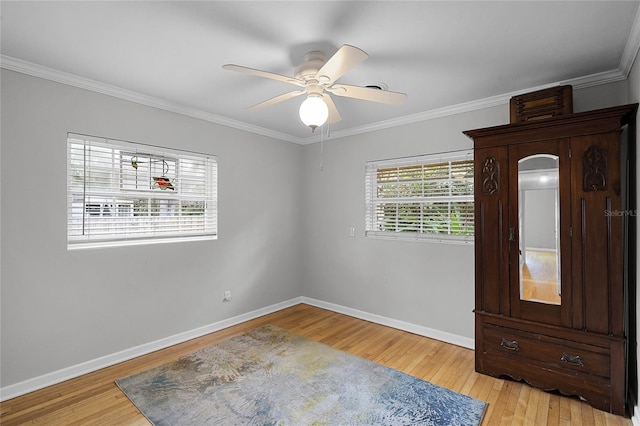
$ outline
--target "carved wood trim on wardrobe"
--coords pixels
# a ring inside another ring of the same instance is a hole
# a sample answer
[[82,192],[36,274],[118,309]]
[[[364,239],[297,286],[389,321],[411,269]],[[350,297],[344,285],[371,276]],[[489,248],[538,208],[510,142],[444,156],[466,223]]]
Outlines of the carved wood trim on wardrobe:
[[492,156],[488,156],[485,160],[483,164],[482,171],[482,183],[483,193],[486,195],[491,195],[498,194],[500,190],[499,180],[500,178],[500,173],[499,164],[496,159],[496,158]]
[[607,151],[595,145],[591,145],[583,155],[583,191],[588,192],[592,191],[594,192],[606,190],[607,182]]

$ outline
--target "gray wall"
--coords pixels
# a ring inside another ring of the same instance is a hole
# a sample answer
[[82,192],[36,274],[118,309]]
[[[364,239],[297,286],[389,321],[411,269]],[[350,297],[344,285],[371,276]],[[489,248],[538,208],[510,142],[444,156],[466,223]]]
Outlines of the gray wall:
[[[325,142],[322,159],[318,143],[303,147],[9,71],[2,70],[0,183],[1,203],[1,383],[3,387],[301,296],[305,296],[465,337],[473,338],[473,246],[364,239],[364,167],[365,161],[471,148],[471,142],[460,131],[509,122],[506,105]],[[219,239],[215,241],[151,245],[67,252],[66,247],[66,132],[74,132],[210,153],[219,156]],[[575,95],[576,111],[626,102],[626,81],[579,91]],[[233,302],[222,304],[223,291],[233,290]],[[348,237],[351,226],[356,227],[356,238]]]
[[543,249],[556,250],[556,240],[555,236],[556,232],[556,203],[557,191],[554,189],[532,189],[519,192],[520,197],[524,197],[524,233],[524,240],[526,249]]
[[[306,189],[303,210],[307,222],[304,228],[304,265],[302,287],[303,295],[309,297],[469,338],[474,337],[474,248],[472,244],[462,245],[384,240],[364,237],[364,168],[367,161],[472,148],[472,141],[461,133],[465,130],[509,123],[508,104],[360,135],[325,141],[322,158],[323,170],[318,169],[321,159],[319,143],[306,146],[304,153],[304,185]],[[576,112],[621,104],[626,101],[626,81],[574,91],[574,108]],[[349,238],[349,227],[356,227],[356,238]]]
[[[462,134],[462,130],[504,123],[509,118],[506,105],[481,111],[442,118],[324,142],[323,171],[319,170],[320,151],[318,143],[305,147],[305,185],[304,215],[309,222],[304,231],[305,240],[303,295],[329,302],[466,337],[473,338],[474,269],[473,264],[473,244],[460,245],[384,240],[364,237],[365,208],[364,179],[365,163],[368,161],[472,148],[472,141]],[[356,238],[349,238],[349,227],[356,227]]]
[[[2,70],[1,189],[2,198],[1,329],[1,383],[3,387],[50,372],[193,329],[299,296],[301,276],[301,250],[300,183],[302,148],[295,144],[279,141],[17,73]],[[66,245],[66,135],[68,131],[190,150],[218,155],[219,185],[219,240],[213,241],[148,245],[67,252]],[[233,302],[222,304],[224,289],[233,291]]]

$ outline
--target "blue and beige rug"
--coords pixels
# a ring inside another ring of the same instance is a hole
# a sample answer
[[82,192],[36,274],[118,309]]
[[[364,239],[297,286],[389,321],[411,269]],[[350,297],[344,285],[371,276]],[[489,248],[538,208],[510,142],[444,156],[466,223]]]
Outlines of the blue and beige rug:
[[273,326],[265,326],[182,357],[177,360],[141,373],[118,379],[116,383],[146,417],[155,425],[359,425],[479,425],[486,407],[486,403],[308,339]]

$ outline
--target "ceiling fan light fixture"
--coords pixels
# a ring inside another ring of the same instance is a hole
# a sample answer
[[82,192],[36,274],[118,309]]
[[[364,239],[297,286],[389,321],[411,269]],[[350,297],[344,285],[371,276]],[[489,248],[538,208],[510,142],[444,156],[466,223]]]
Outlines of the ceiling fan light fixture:
[[327,105],[320,95],[311,94],[305,99],[300,106],[299,113],[300,119],[304,124],[312,129],[312,133],[318,127],[323,125],[327,121],[329,113]]

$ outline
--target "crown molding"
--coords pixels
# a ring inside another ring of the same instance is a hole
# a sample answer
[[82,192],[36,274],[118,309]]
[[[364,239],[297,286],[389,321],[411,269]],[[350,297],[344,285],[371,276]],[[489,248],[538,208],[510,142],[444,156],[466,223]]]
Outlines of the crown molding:
[[[492,97],[458,104],[409,115],[343,130],[332,132],[329,139],[336,139],[390,128],[429,120],[495,106],[502,105],[509,101],[510,96],[506,95],[500,95]],[[303,139],[301,142],[304,145],[312,143],[319,142],[321,137],[317,134]]]
[[626,78],[629,74],[637,56],[640,45],[640,8],[637,9],[630,34],[624,49],[619,68]]
[[[302,138],[231,119],[208,112],[110,85],[1,54],[0,59],[0,68],[18,72],[141,104],[198,119],[280,140],[305,145],[321,141],[321,134]],[[556,86],[569,84],[578,89],[625,80],[629,73],[640,46],[640,26],[637,14],[632,33],[627,43],[621,63],[621,68],[530,88],[426,111],[370,124],[332,132],[330,139],[337,139],[385,129],[473,111],[507,104],[512,96]]]
[[[414,123],[488,108],[496,106],[507,105],[513,96],[557,86],[566,85],[572,85],[575,90],[619,81],[626,79],[627,75],[617,69],[581,77],[538,86],[481,99],[448,106],[371,124],[333,132],[329,139],[336,139]],[[315,135],[302,139],[300,143],[304,145],[321,141],[321,135]]]
[[0,55],[0,68],[10,70],[91,91],[156,108],[194,118],[237,129],[285,141],[299,143],[299,138],[294,136],[231,119],[198,109],[188,107],[156,97],[150,96],[69,73],[46,67],[5,55]]

